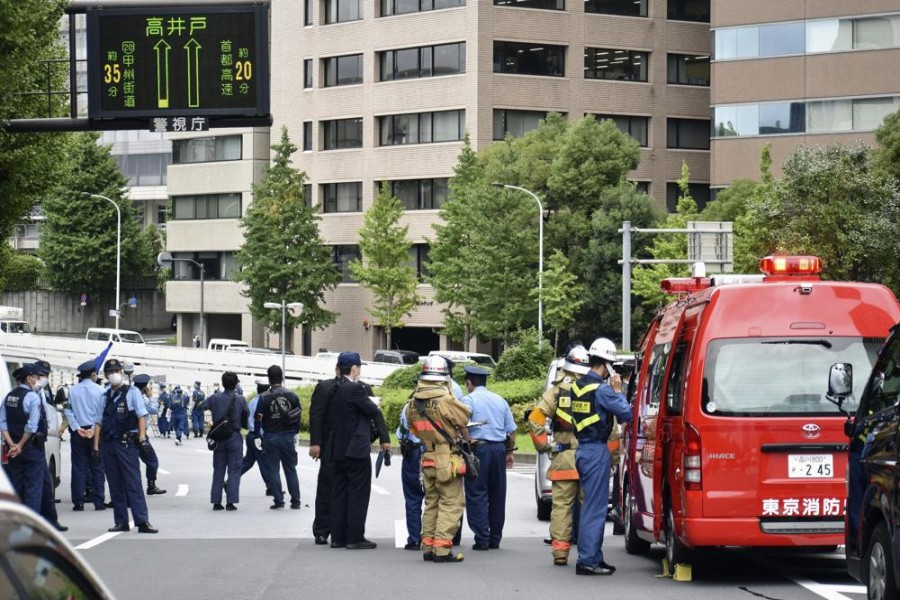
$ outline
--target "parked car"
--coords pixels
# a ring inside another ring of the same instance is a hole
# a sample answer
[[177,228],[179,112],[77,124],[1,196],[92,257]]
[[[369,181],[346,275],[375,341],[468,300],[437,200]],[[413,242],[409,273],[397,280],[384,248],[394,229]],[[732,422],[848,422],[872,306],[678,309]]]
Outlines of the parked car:
[[110,328],[88,328],[85,339],[96,341],[111,341],[117,343],[146,343],[140,333],[133,331]]
[[898,488],[900,449],[897,444],[900,431],[900,328],[899,324],[894,326],[888,339],[880,352],[860,398],[858,408],[854,407],[854,386],[852,366],[843,363],[832,366],[829,376],[829,397],[845,409],[855,410],[855,418],[845,424],[849,445],[845,533],[845,547],[848,573],[866,585],[868,598],[896,600],[900,597],[900,571],[897,564],[900,535],[897,530],[897,508],[900,503]]
[[406,350],[394,350],[382,349],[376,351],[373,358],[373,362],[379,362],[392,364],[409,365],[416,364],[419,360],[419,354],[415,352]]
[[438,355],[446,358],[454,362],[472,362],[482,367],[493,369],[496,367],[496,362],[490,355],[481,353],[443,350],[434,350],[429,352],[429,356]]
[[77,598],[85,600],[112,600],[112,594],[104,585],[99,577],[66,539],[54,530],[47,521],[20,503],[5,472],[0,469],[0,554],[4,568],[0,570],[0,590],[6,590],[3,598]]
[[222,338],[214,338],[208,341],[208,350],[217,351],[238,351],[242,350],[246,351],[250,347],[249,344],[241,340]]

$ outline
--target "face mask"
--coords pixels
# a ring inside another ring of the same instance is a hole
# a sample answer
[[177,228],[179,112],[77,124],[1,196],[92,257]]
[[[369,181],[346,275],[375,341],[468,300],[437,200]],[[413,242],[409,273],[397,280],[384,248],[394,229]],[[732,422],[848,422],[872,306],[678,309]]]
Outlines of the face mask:
[[48,378],[44,377],[40,377],[42,378],[39,378],[35,386],[39,389],[46,387],[48,384]]
[[121,385],[123,381],[123,375],[120,373],[111,373],[108,377],[110,384],[114,387]]

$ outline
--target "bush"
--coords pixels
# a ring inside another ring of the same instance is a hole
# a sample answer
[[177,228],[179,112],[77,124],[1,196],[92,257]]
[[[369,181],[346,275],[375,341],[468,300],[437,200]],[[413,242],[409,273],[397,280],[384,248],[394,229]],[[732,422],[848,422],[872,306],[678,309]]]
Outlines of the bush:
[[535,329],[532,328],[519,333],[517,342],[506,350],[502,355],[494,372],[497,381],[503,381],[540,378],[545,376],[547,368],[553,358],[553,350],[549,343],[542,340]]
[[384,380],[381,387],[385,389],[405,389],[410,390],[414,387],[422,368],[422,362],[416,364],[401,368],[388,375]]
[[3,291],[25,291],[39,289],[39,281],[45,277],[46,271],[44,263],[36,256],[14,253],[10,256],[6,267],[6,271],[3,275],[2,285]]

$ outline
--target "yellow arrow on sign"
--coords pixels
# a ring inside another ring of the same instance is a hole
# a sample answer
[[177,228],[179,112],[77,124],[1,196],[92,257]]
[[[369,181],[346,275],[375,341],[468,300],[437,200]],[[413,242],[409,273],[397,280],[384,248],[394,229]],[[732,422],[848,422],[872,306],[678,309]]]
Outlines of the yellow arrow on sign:
[[171,47],[165,40],[162,39],[153,46],[156,54],[157,69],[158,108],[168,108],[169,104],[169,69],[168,60]]
[[199,81],[199,51],[202,46],[192,37],[184,46],[187,56],[187,74],[188,96],[188,106],[194,108],[200,106]]

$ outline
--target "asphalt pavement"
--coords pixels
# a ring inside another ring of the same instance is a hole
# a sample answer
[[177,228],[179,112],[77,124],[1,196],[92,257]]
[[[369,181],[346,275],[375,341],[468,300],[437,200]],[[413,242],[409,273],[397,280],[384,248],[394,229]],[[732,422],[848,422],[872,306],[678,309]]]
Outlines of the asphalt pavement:
[[301,510],[271,510],[258,470],[249,471],[243,479],[238,512],[210,510],[211,454],[201,438],[176,447],[173,439],[152,439],[162,466],[157,484],[169,491],[166,495],[148,497],[150,520],[160,531],[158,535],[105,533],[113,524],[111,511],[73,512],[69,491],[69,447],[63,444],[64,479],[58,490],[60,520],[71,528],[66,534],[119,599],[156,600],[163,598],[273,600],[300,597],[395,599],[432,594],[442,597],[496,598],[512,597],[546,599],[564,593],[576,598],[594,594],[693,600],[697,598],[785,600],[850,600],[864,598],[864,588],[846,576],[842,554],[769,553],[728,550],[713,553],[694,567],[693,582],[677,582],[660,576],[663,548],[655,545],[646,558],[626,555],[621,537],[612,536],[609,524],[604,547],[606,561],[619,568],[613,577],[577,577],[574,573],[574,550],[568,567],[554,567],[546,544],[547,523],[535,519],[533,465],[518,465],[508,476],[507,520],[500,550],[473,552],[471,532],[464,526],[462,548],[466,561],[454,565],[424,563],[419,552],[404,551],[405,529],[399,458],[374,481],[367,523],[367,537],[379,543],[376,550],[356,551],[314,545],[311,529],[318,464],[300,447]]

